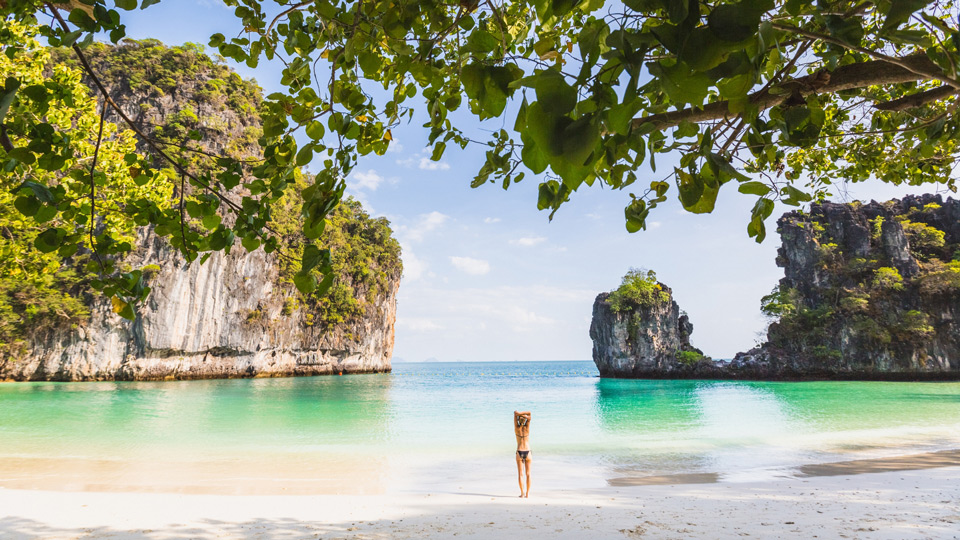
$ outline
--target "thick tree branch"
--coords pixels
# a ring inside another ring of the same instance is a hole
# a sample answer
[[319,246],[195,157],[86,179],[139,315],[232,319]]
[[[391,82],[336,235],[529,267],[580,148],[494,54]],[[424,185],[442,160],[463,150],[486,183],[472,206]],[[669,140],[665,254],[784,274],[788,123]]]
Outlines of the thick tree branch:
[[793,26],[773,22],[772,27],[777,29],[839,46],[849,50],[859,52],[876,59],[899,66],[918,75],[931,79],[937,79],[955,88],[960,91],[960,82],[950,78],[937,65],[932,68],[914,65],[907,62],[903,62],[903,58],[890,56],[867,48],[849,44],[841,40],[828,35],[804,30]]
[[[748,96],[752,104],[762,111],[781,104],[795,96],[802,98],[812,94],[831,93],[877,85],[898,84],[940,78],[929,75],[918,74],[917,70],[934,73],[943,73],[926,55],[918,54],[900,58],[896,65],[883,60],[877,60],[841,66],[831,72],[822,71],[783,82],[770,89],[757,92]],[[644,124],[650,123],[658,130],[674,127],[685,121],[696,123],[726,118],[730,116],[728,101],[720,101],[705,105],[701,108],[689,108],[632,119],[632,127],[635,129]],[[776,93],[770,93],[776,88]],[[913,69],[906,69],[904,65]]]
[[929,90],[906,96],[886,102],[874,105],[875,109],[888,111],[901,111],[919,107],[929,103],[944,99],[957,93],[957,89],[943,84],[942,86]]

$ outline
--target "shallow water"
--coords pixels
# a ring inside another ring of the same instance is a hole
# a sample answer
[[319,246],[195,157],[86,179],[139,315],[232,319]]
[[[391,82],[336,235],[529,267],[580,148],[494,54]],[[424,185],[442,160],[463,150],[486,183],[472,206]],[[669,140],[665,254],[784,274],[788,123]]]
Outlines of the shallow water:
[[591,362],[528,362],[522,363],[395,364],[393,374],[297,378],[135,383],[10,383],[0,385],[0,486],[57,489],[168,489],[184,491],[274,492],[263,483],[281,482],[289,492],[372,492],[440,489],[514,471],[512,413],[516,409],[533,411],[532,448],[544,487],[599,486],[613,477],[713,473],[724,481],[754,480],[774,476],[803,465],[960,448],[960,383],[643,381],[600,379]]

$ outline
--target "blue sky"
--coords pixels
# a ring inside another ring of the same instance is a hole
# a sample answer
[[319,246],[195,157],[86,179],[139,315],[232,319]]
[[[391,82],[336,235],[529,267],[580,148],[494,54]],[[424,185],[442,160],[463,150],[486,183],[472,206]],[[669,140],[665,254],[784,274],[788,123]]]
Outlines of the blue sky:
[[[629,267],[653,268],[694,323],[693,344],[715,358],[727,358],[758,343],[766,324],[759,311],[759,301],[783,275],[774,262],[779,240],[774,219],[787,209],[778,207],[768,224],[769,238],[758,246],[745,232],[754,198],[741,195],[729,186],[720,193],[716,211],[709,215],[689,215],[674,199],[654,211],[647,231],[628,235],[623,225],[623,208],[629,199],[627,193],[583,186],[549,223],[546,213],[536,210],[537,179],[530,176],[506,191],[492,184],[473,190],[468,184],[482,163],[483,148],[448,148],[441,162],[430,162],[422,119],[418,118],[393,131],[396,143],[386,155],[363,158],[348,180],[348,192],[362,201],[372,214],[388,217],[403,247],[404,275],[399,294],[394,361],[430,361],[590,360],[592,347],[588,334],[593,300],[599,292],[614,289]],[[237,34],[239,27],[230,9],[213,0],[166,0],[143,11],[123,12],[130,38],[154,37],[168,44],[207,42],[211,33]],[[883,200],[925,190],[899,188],[876,182],[849,186],[851,198]],[[254,77],[268,92],[282,90],[278,83],[281,65],[265,64],[255,70],[234,66],[244,77]],[[463,124],[474,139],[484,139],[484,129],[499,129],[500,123],[480,124],[465,115]],[[658,175],[644,168],[638,185],[663,177],[672,164],[662,159]]]

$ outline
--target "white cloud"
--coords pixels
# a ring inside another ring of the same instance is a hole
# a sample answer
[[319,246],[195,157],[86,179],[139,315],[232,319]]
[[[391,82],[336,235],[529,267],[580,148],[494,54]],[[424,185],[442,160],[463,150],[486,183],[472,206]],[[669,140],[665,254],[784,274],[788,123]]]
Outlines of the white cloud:
[[387,151],[389,153],[398,153],[403,151],[404,147],[399,141],[393,140],[390,144]]
[[648,222],[647,225],[650,229],[656,229],[661,227],[663,223],[656,221],[651,221],[653,222]]
[[486,217],[488,218],[484,218],[483,222],[486,224],[491,224],[500,222],[502,220],[499,218]]
[[410,157],[403,159],[397,159],[396,163],[401,166],[410,168],[415,166],[422,170],[438,171],[439,170],[448,170],[452,167],[446,161],[433,161],[429,158],[432,154],[432,149],[428,147]]
[[403,277],[405,282],[410,282],[418,280],[424,275],[428,266],[426,262],[417,257],[407,243],[401,242],[402,251],[403,271]]
[[377,189],[379,185],[385,181],[384,177],[380,176],[374,169],[370,169],[365,172],[356,172],[351,175],[353,181],[351,187],[358,190],[362,190],[367,189],[373,191]]
[[433,161],[427,157],[422,157],[419,162],[419,169],[424,170],[446,170],[450,169],[450,165],[443,161]]
[[449,216],[436,211],[420,215],[415,223],[411,225],[398,225],[394,227],[398,237],[407,242],[421,242],[426,234],[438,228],[444,224],[449,220]]
[[476,259],[468,257],[461,257],[451,256],[450,260],[454,267],[463,272],[472,275],[483,275],[489,273],[490,269],[490,265],[488,261],[480,259]]
[[509,244],[517,246],[527,247],[531,247],[539,244],[545,241],[546,239],[545,237],[535,236],[530,237],[523,237],[516,239],[510,240]]

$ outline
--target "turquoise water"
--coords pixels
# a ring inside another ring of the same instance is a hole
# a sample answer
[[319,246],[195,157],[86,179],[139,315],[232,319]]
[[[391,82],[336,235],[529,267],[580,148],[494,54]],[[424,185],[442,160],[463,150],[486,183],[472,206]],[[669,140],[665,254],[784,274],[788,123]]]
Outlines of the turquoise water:
[[[960,448],[960,383],[642,381],[600,379],[591,362],[527,362],[521,363],[396,364],[392,374],[331,377],[135,383],[10,383],[0,385],[0,463],[24,460],[55,477],[70,462],[189,464],[192,470],[224,471],[237,464],[252,470],[267,462],[274,468],[259,476],[308,474],[341,478],[343,469],[362,468],[376,478],[408,478],[429,465],[438,484],[471,472],[472,463],[498,463],[509,469],[515,444],[511,423],[513,410],[533,410],[532,449],[546,471],[571,469],[600,480],[628,472],[653,475],[713,471],[730,480],[811,463]],[[15,476],[28,484],[28,472],[0,471],[0,480]],[[117,474],[111,481],[123,482],[122,466]],[[151,472],[140,467],[139,477]],[[396,484],[385,480],[382,489]]]

